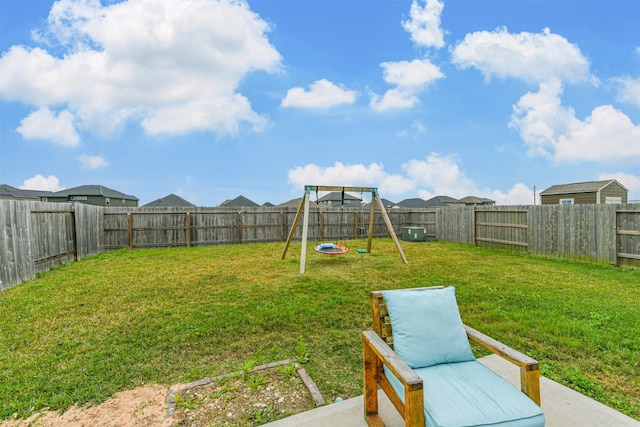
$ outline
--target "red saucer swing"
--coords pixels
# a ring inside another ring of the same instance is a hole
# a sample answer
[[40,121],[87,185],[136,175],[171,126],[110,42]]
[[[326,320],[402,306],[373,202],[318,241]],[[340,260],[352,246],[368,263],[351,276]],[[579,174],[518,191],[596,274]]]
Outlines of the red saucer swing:
[[330,243],[323,243],[314,247],[315,251],[324,254],[332,255],[343,254],[347,252],[348,248],[342,245]]

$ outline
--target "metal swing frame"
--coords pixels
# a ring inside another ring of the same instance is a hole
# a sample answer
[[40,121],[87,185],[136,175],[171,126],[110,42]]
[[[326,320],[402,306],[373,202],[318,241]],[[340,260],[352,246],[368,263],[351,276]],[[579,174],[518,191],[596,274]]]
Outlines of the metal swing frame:
[[281,259],[285,259],[289,247],[301,216],[303,217],[303,223],[302,240],[300,260],[300,274],[304,274],[305,270],[307,246],[308,235],[309,213],[310,193],[313,191],[339,191],[358,192],[363,193],[369,191],[372,195],[368,232],[367,253],[371,253],[372,238],[373,234],[375,209],[376,205],[379,207],[389,234],[390,234],[403,261],[406,265],[408,262],[397,237],[383,203],[379,196],[377,187],[355,187],[333,186],[325,186],[305,185],[305,193],[300,204],[290,231],[282,254]]

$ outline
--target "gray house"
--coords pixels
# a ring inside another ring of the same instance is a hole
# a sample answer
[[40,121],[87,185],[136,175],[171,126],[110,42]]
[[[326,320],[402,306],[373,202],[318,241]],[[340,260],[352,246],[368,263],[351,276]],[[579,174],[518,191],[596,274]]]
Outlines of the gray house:
[[25,200],[40,201],[42,196],[46,196],[52,193],[51,191],[39,190],[28,190],[20,189],[10,186],[6,184],[0,184],[0,199]]
[[318,199],[318,203],[324,205],[332,207],[355,207],[360,208],[362,204],[361,199],[345,192],[335,191],[337,192],[331,192],[324,196]]
[[553,185],[540,193],[541,201],[541,205],[556,204],[627,204],[628,190],[614,179],[609,180],[595,181],[557,185]]
[[465,203],[457,199],[447,196],[435,196],[425,202],[428,207],[435,207],[456,206],[465,206]]
[[[389,200],[384,198],[380,198],[379,200],[381,201],[386,210],[399,208],[398,204]],[[370,208],[371,204],[372,203],[367,203],[363,205],[366,208]],[[376,205],[377,207],[377,202]]]
[[464,206],[465,203],[457,199],[447,196],[436,196],[428,200],[424,200],[420,198],[416,198],[406,199],[398,203],[397,206],[404,208],[428,208],[433,207],[456,206]]
[[302,198],[295,198],[297,199],[292,199],[288,201],[277,205],[277,207],[281,207],[286,208],[295,207],[295,208],[299,207],[301,202],[302,202]]
[[134,196],[128,195],[101,185],[86,185],[51,193],[41,197],[41,201],[50,202],[70,203],[74,202],[100,206],[133,207],[137,207],[139,199]]
[[170,194],[166,196],[155,200],[142,206],[143,207],[194,207],[195,205],[180,197],[174,194]]

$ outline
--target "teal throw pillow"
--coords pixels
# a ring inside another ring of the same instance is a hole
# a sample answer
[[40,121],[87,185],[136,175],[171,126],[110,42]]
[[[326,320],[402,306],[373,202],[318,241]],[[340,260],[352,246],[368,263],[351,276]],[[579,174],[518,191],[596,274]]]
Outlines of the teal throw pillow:
[[394,351],[412,368],[420,368],[440,364],[475,360],[460,315],[456,300],[454,286],[440,289],[416,290],[395,290],[382,292],[389,313],[394,340]]

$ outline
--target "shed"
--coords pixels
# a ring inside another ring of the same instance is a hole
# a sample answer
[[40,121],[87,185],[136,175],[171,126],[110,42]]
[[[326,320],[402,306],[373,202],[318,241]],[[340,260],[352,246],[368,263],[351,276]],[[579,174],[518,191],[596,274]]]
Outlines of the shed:
[[616,179],[594,181],[557,185],[553,185],[540,193],[541,201],[541,205],[560,204],[626,204],[628,196],[628,189],[623,186]]

